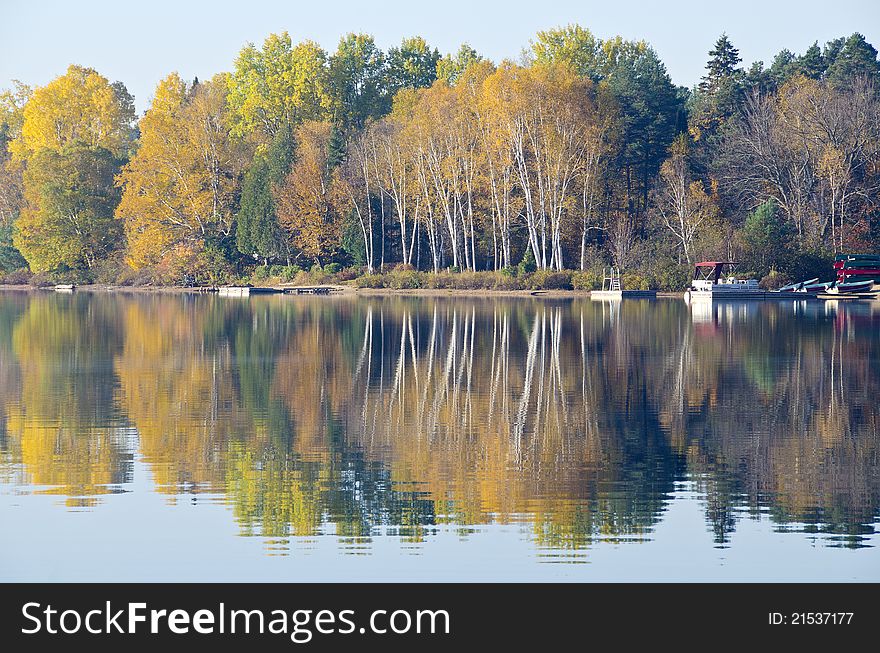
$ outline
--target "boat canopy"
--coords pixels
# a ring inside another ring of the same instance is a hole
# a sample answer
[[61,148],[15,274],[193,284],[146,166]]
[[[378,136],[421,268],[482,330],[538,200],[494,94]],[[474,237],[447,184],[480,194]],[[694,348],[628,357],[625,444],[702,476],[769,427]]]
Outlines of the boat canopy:
[[702,279],[707,280],[711,278],[716,284],[721,277],[725,266],[733,266],[737,263],[733,261],[703,261],[695,264],[695,272],[694,279]]

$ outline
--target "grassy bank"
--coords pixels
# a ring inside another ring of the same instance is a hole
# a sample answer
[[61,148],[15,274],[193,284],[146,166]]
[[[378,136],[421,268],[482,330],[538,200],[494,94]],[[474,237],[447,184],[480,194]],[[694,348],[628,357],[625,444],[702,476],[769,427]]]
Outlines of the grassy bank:
[[[39,287],[52,286],[59,283],[70,283],[139,288],[155,288],[189,286],[243,285],[260,286],[333,284],[365,289],[409,290],[471,290],[494,291],[567,290],[587,291],[600,289],[602,285],[602,270],[573,271],[569,270],[557,271],[544,270],[524,271],[516,268],[500,271],[456,271],[426,272],[400,266],[384,271],[370,274],[359,268],[341,269],[337,266],[329,265],[305,270],[291,266],[258,266],[240,275],[226,274],[211,278],[172,277],[151,271],[134,272],[125,270],[118,274],[106,275],[32,274],[23,270],[0,277],[0,284]],[[679,274],[658,276],[642,272],[623,273],[622,284],[624,289],[639,290],[654,289],[667,292],[682,291],[687,283],[687,273],[683,271]]]

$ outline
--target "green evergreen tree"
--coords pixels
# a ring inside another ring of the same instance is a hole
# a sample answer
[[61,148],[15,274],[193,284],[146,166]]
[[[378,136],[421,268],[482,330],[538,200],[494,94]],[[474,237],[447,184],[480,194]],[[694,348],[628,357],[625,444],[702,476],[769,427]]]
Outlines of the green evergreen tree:
[[747,261],[754,272],[762,277],[772,269],[778,269],[784,263],[787,251],[786,244],[789,235],[786,225],[779,212],[776,203],[771,199],[758,206],[754,211],[747,216],[743,229],[743,237],[747,250]]
[[827,74],[829,80],[836,84],[846,84],[856,76],[865,76],[880,81],[880,63],[877,59],[878,52],[871,44],[866,41],[864,36],[859,33],[855,33],[847,38],[833,62],[829,64]]
[[821,79],[825,72],[826,67],[824,58],[821,49],[815,41],[798,60],[797,63],[798,72],[809,78],[816,79]]
[[241,202],[236,224],[236,246],[239,252],[255,259],[262,260],[265,265],[270,261],[289,258],[289,249],[276,215],[273,194],[273,187],[281,182],[289,171],[293,160],[293,138],[289,126],[284,126],[279,131],[267,151],[257,153],[242,182]]
[[710,58],[706,65],[707,72],[699,83],[699,88],[702,92],[715,93],[732,78],[737,74],[739,64],[742,60],[737,49],[732,44],[724,32],[716,42],[713,49],[709,51]]

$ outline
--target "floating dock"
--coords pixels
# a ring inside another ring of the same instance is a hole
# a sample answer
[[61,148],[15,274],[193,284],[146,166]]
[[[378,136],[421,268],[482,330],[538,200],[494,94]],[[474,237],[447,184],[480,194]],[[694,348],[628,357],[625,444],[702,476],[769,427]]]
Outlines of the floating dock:
[[67,293],[72,292],[76,289],[76,284],[58,284],[54,286],[54,290],[57,292]]
[[863,300],[871,301],[880,299],[880,293],[873,291],[874,292],[856,293],[842,293],[838,294],[830,293],[819,293],[817,296],[818,299],[827,301],[836,300]]
[[275,294],[283,292],[283,288],[268,287],[234,286],[222,286],[217,289],[218,294],[221,296],[247,296],[259,294]]
[[327,295],[333,292],[337,292],[341,289],[333,286],[299,286],[295,287],[288,287],[284,289],[285,294],[298,294]]
[[590,299],[601,300],[630,299],[651,299],[656,298],[657,290],[599,290],[590,292]]

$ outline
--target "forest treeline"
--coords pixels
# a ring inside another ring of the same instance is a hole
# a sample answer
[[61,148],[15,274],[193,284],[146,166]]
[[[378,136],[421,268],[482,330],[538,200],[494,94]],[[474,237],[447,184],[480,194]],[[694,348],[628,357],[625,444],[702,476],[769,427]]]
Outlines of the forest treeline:
[[158,84],[149,107],[138,119],[130,92],[93,69],[75,65],[42,88],[18,84],[0,96],[0,267],[7,283],[68,281],[131,284],[207,284],[251,281],[349,279],[375,286],[594,287],[605,265],[620,266],[626,286],[680,289],[687,283],[692,262],[704,258],[736,259],[769,286],[805,276],[829,276],[833,253],[877,251],[880,240],[880,67],[876,50],[860,33],[812,46],[800,55],[783,49],[768,66],[759,61],[746,68],[726,34],[710,50],[703,78],[692,90],[674,84],[655,51],[644,41],[598,38],[582,27],[574,25],[538,33],[518,61],[491,62],[467,44],[446,57],[417,36],[383,52],[367,34],[347,34],[332,55],[310,40],[295,45],[286,32],[241,49],[231,72],[189,82],[173,72]]

